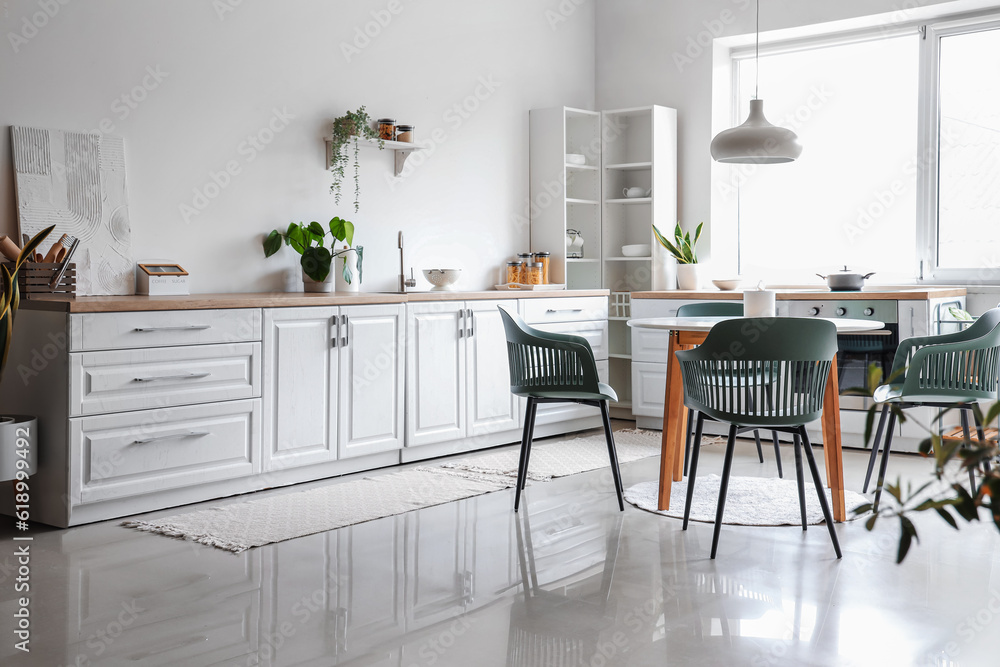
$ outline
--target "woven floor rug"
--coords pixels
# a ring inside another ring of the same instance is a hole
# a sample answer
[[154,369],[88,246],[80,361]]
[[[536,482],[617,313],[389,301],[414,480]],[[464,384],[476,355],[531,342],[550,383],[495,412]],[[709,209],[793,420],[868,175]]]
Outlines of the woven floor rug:
[[[723,524],[763,526],[801,525],[800,513],[796,481],[787,479],[731,476],[723,520]],[[624,495],[626,501],[641,509],[674,518],[683,518],[688,483],[687,478],[672,483],[670,502],[671,510],[657,511],[658,481],[642,482],[627,489]],[[721,476],[713,474],[704,477],[697,477],[690,519],[694,521],[714,523],[720,487]],[[823,523],[823,515],[814,487],[807,483],[805,492],[808,523],[812,525]],[[848,521],[860,518],[852,513],[853,508],[870,501],[860,494],[847,490],[845,496]],[[831,493],[827,490],[828,500]]]
[[[147,521],[135,520],[121,523],[126,527],[189,540],[238,553],[251,548],[509,488],[515,483],[519,455],[517,449],[469,457],[437,466],[425,466],[398,472],[344,481],[335,481],[325,486],[173,515]],[[529,466],[532,480],[542,481],[608,466],[608,456],[603,433],[547,443],[540,441],[533,447]],[[660,433],[651,431],[627,430],[614,433],[619,460],[623,463],[659,454]]]

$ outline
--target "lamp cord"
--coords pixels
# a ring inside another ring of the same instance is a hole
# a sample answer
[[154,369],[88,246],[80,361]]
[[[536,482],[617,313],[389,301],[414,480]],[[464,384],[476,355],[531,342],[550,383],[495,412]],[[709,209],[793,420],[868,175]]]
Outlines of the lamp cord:
[[759,87],[759,0],[756,0],[755,4],[756,10],[756,21],[755,44],[755,92],[754,99],[758,99]]

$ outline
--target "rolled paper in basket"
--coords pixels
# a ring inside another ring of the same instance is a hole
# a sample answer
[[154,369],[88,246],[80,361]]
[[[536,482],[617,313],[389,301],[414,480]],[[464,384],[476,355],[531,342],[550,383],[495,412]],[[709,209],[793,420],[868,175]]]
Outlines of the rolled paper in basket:
[[4,256],[13,261],[18,259],[20,252],[20,248],[6,235],[0,235],[0,251]]

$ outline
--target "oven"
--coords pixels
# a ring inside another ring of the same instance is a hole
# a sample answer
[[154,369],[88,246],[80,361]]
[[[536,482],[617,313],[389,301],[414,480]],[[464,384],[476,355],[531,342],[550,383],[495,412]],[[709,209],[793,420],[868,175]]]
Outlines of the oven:
[[840,406],[842,410],[867,410],[873,403],[870,397],[845,393],[849,390],[861,388],[870,396],[875,387],[868,387],[868,367],[873,364],[881,368],[883,380],[889,377],[894,356],[900,341],[897,301],[893,300],[843,300],[804,301],[787,301],[788,315],[798,317],[820,317],[878,321],[884,323],[881,328],[863,333],[838,335],[837,367],[840,392]]

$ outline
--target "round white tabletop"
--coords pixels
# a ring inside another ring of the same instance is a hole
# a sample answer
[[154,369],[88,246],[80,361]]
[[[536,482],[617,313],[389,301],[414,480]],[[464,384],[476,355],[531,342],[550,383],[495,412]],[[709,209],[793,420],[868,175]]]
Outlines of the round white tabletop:
[[[662,317],[660,318],[651,318],[631,319],[626,322],[629,327],[681,331],[708,332],[719,322],[730,319],[739,319],[735,317]],[[884,323],[880,321],[839,318],[808,318],[812,319],[824,319],[835,324],[838,333],[856,333],[879,330],[884,328]]]

